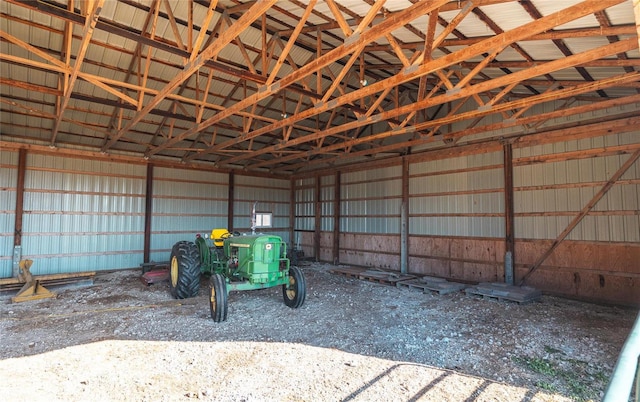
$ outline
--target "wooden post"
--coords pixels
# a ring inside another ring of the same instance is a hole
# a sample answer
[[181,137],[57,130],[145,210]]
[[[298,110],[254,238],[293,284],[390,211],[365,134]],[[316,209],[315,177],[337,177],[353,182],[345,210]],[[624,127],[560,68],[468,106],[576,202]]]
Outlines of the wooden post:
[[504,268],[504,280],[506,284],[514,285],[514,272],[515,260],[514,253],[515,249],[514,216],[514,196],[512,143],[506,143],[503,145],[504,155],[504,187],[505,217],[505,245]]
[[234,232],[234,194],[235,180],[235,176],[233,170],[229,174],[228,182],[229,180],[228,189],[228,211],[227,215],[228,219],[227,226],[229,232]]
[[403,158],[402,171],[402,191],[401,214],[401,228],[400,239],[401,243],[400,252],[400,272],[404,274],[408,273],[408,264],[409,258],[408,253],[409,217],[408,219],[409,199],[409,162],[407,158]]
[[640,0],[633,0],[633,5],[635,20],[636,30],[639,44],[640,46]]
[[333,236],[333,265],[339,265],[340,237],[341,198],[341,175],[339,171],[335,173],[334,194],[334,209]]
[[24,201],[25,178],[26,172],[26,164],[27,150],[23,148],[19,149],[18,164],[17,180],[16,191],[15,217],[14,230],[14,244],[13,259],[12,276],[17,278],[20,271],[19,263],[22,257],[21,241],[23,225]]
[[320,186],[321,178],[320,174],[315,176],[316,181],[315,186],[315,221],[314,228],[315,226],[314,237],[314,255],[316,261],[320,261],[320,245],[321,223],[321,192],[321,184]]
[[146,263],[150,262],[151,236],[152,219],[153,209],[153,179],[154,167],[152,163],[147,164],[146,183],[145,206],[145,217],[144,240],[143,262]]
[[292,250],[296,248],[295,235],[295,229],[296,207],[296,190],[295,179],[290,179],[290,195],[289,218],[289,239],[290,249]]

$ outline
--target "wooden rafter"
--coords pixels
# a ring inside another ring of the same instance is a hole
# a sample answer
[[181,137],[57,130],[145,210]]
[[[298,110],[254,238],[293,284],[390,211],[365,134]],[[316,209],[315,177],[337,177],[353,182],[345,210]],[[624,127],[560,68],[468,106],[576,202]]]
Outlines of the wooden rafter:
[[218,53],[242,31],[257,18],[263,14],[271,6],[278,0],[264,0],[256,3],[231,27],[223,32],[214,42],[187,63],[184,67],[183,71],[173,79],[140,111],[131,119],[129,120],[128,124],[111,137],[108,141],[102,148],[103,153],[107,150],[114,144],[145,116],[181,84],[186,80],[203,65],[208,59],[212,58]]
[[[379,92],[391,85],[397,85],[401,82],[406,82],[426,74],[432,71],[437,71],[455,63],[499,46],[505,46],[510,42],[545,30],[556,25],[562,20],[569,21],[608,6],[601,3],[589,1],[543,18],[461,50],[428,63],[406,69],[404,73],[344,95],[330,102],[275,123],[267,127],[229,141],[228,145],[256,137],[269,130],[273,130],[289,123],[309,117],[326,110]],[[315,137],[331,135],[383,120],[437,104],[437,100],[431,99],[426,99],[415,104],[403,107],[365,119],[333,128],[322,133],[317,133],[307,138],[298,138],[289,144],[282,144],[277,146],[283,147],[296,145],[302,142],[313,141]],[[579,61],[602,57],[601,53],[594,51],[590,51],[579,57],[570,56],[564,59],[548,63],[543,67],[537,66],[490,81],[491,82],[505,81],[504,85],[508,85],[520,78],[526,79],[570,66]],[[482,85],[477,85],[471,90],[467,88],[459,90],[459,94],[447,94],[447,96],[455,96],[462,97],[485,91]],[[633,46],[627,41],[601,48],[609,52],[613,49],[629,49]],[[224,149],[225,143],[210,148],[211,152]],[[610,4],[618,3],[614,0]]]
[[[149,152],[147,157],[171,146],[194,133],[202,130],[251,105],[296,82],[300,79],[311,74],[348,54],[350,54],[362,44],[366,44],[377,38],[385,35],[398,27],[410,22],[416,15],[427,13],[447,2],[447,0],[437,0],[433,1],[422,1],[417,3],[396,15],[396,19],[386,20],[379,24],[373,29],[369,29],[360,34],[358,39],[344,44],[323,55],[314,62],[303,67],[295,73],[287,76],[230,107],[173,139]],[[233,145],[233,143],[225,143],[220,149]],[[207,152],[217,151],[216,146],[207,150]]]
[[[583,84],[574,88],[565,88],[555,91],[555,93],[545,93],[540,95],[528,97],[524,99],[501,104],[497,106],[483,110],[478,110],[466,112],[456,116],[450,116],[418,124],[410,128],[395,130],[376,134],[363,139],[349,141],[352,143],[367,142],[378,139],[386,138],[391,136],[404,134],[412,131],[423,130],[432,126],[439,126],[464,119],[476,118],[480,116],[492,114],[504,110],[509,110],[514,108],[523,107],[538,102],[559,99],[563,97],[572,96],[578,93],[592,91],[612,85],[617,84],[617,79],[606,82],[596,82]],[[336,134],[345,129],[354,129],[358,127],[359,122],[354,122],[313,134],[304,138],[300,138],[290,141],[290,143],[299,143],[303,141],[311,141],[321,136],[327,136]],[[637,81],[640,77],[639,73],[630,73],[630,75],[621,76],[619,80]],[[311,151],[315,154],[320,154],[326,151],[333,151],[341,147],[331,147],[327,149]],[[296,159],[296,155],[291,155],[279,162]],[[270,164],[269,160],[259,165],[261,167]],[[263,149],[258,153],[265,153],[269,149]],[[456,98],[462,98],[462,95],[458,94]],[[278,145],[279,148],[283,148],[283,145]],[[450,135],[445,138],[453,138]],[[403,147],[398,144],[398,148]],[[310,154],[305,151],[305,155]]]
[[[634,76],[640,66],[637,54],[638,17],[633,23],[607,10],[615,4],[630,3],[638,14],[637,0],[572,0],[555,14],[543,16],[533,3],[507,0],[413,1],[410,9],[389,11],[393,6],[373,0],[331,1],[321,8],[299,0],[271,5],[222,47],[226,50],[201,59],[202,50],[207,51],[260,1],[235,2],[231,7],[207,0],[186,0],[179,8],[170,0],[113,0],[96,21],[94,29],[103,35],[82,36],[91,2],[34,0],[5,0],[12,5],[2,11],[7,27],[0,37],[10,51],[0,55],[11,75],[0,77],[4,131],[20,130],[22,125],[12,122],[12,115],[39,119],[38,127],[56,126],[55,146],[91,144],[98,149],[180,158],[185,162],[210,162],[222,167],[291,172],[378,156],[405,155],[416,145],[446,140],[449,147],[461,146],[476,135],[490,136],[496,125],[482,123],[489,115],[500,116],[502,128],[521,125],[524,130],[536,131],[579,106],[597,109],[611,102],[629,105],[631,93],[640,93],[640,80]],[[507,31],[495,14],[503,9],[525,9],[533,22]],[[545,41],[564,59],[543,60],[537,46],[529,46],[529,41]],[[50,144],[51,134],[33,126],[24,136]],[[470,25],[479,19],[493,36],[471,35]],[[69,85],[72,75],[94,87],[92,92],[81,91]],[[590,26],[560,30],[579,14]],[[10,73],[28,70],[41,86]],[[88,48],[87,56],[78,58],[78,49],[72,52],[71,44]],[[124,24],[121,15],[137,13],[132,24]],[[31,39],[43,33],[52,38],[48,43]],[[51,19],[26,19],[24,15],[50,15]],[[553,101],[553,110],[534,106]],[[91,123],[74,116],[94,116]],[[594,49],[603,40],[612,45]],[[28,92],[43,94],[30,100]],[[28,13],[15,13],[18,8],[28,9]],[[15,52],[24,48],[29,56]]]
[[86,16],[84,27],[82,33],[83,40],[80,44],[76,57],[75,63],[68,78],[65,77],[64,95],[62,99],[59,103],[58,116],[54,123],[51,136],[50,143],[53,147],[55,145],[62,117],[68,104],[83,61],[97,22],[103,4],[105,0],[98,0],[93,3]]

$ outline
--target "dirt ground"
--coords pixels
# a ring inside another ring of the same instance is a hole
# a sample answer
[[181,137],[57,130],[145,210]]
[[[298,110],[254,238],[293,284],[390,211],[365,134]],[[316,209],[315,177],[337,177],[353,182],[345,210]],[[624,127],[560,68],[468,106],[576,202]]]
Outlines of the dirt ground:
[[239,401],[559,401],[600,400],[620,350],[637,314],[634,310],[579,302],[546,296],[538,302],[523,305],[468,296],[461,292],[445,295],[418,292],[330,274],[331,264],[307,263],[301,266],[307,280],[307,299],[299,310],[285,307],[280,288],[230,294],[228,321],[219,324],[210,319],[205,279],[199,297],[185,300],[171,300],[166,282],[147,287],[139,280],[140,270],[128,270],[97,275],[94,286],[60,291],[55,299],[13,304],[5,297],[0,302],[0,400],[135,401],[192,400]]

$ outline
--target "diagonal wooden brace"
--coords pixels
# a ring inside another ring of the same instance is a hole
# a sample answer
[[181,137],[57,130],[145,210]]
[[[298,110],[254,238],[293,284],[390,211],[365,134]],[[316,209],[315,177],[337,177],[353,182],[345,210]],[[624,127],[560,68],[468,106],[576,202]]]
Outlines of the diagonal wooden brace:
[[640,150],[636,150],[631,156],[619,169],[603,187],[587,204],[558,237],[554,241],[550,248],[532,265],[528,271],[523,277],[519,283],[521,287],[531,275],[553,252],[567,236],[581,221],[603,197],[609,190],[620,178],[640,157]]

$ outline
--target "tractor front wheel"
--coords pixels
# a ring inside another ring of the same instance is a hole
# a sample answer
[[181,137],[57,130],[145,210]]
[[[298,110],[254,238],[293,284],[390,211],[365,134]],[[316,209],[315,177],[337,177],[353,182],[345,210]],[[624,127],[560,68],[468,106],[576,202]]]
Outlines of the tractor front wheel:
[[291,266],[289,270],[289,283],[282,286],[284,302],[288,307],[297,308],[303,305],[306,294],[306,287],[304,275],[298,267]]
[[228,306],[228,297],[225,278],[221,274],[215,273],[211,275],[209,289],[210,287],[210,310],[212,319],[216,322],[221,322],[227,320]]
[[199,290],[201,269],[200,271],[200,260],[198,248],[194,243],[187,241],[180,241],[173,246],[170,259],[170,290],[173,297],[177,299],[184,299],[196,296]]

